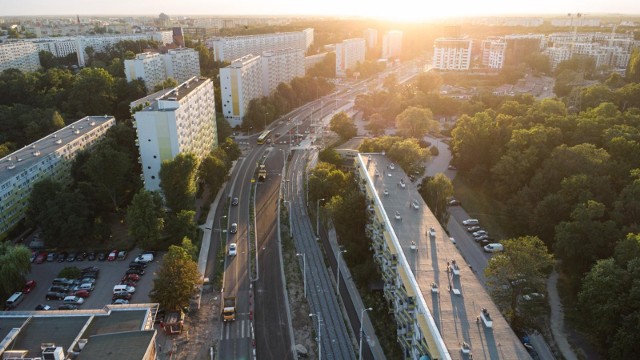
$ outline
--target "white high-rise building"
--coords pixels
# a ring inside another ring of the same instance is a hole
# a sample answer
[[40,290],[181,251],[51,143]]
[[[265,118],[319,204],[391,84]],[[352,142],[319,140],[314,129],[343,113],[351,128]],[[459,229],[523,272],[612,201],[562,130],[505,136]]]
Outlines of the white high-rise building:
[[262,80],[262,71],[260,61],[260,57],[249,54],[233,61],[229,66],[220,69],[220,80],[222,107],[222,111],[224,116],[229,122],[232,127],[240,126],[250,101],[253,99],[258,98],[263,95]]
[[214,58],[217,61],[233,61],[249,54],[260,54],[264,51],[270,51],[288,49],[299,49],[306,51],[308,47],[313,41],[313,29],[307,29],[303,31],[282,33],[251,35],[247,36],[225,37],[220,37],[207,40],[206,45],[213,50]]
[[468,70],[470,67],[471,59],[472,39],[465,37],[458,38],[439,38],[434,41],[433,67],[442,70]]
[[39,51],[36,45],[26,42],[11,42],[0,44],[0,72],[8,69],[13,68],[26,72],[32,72],[37,71],[40,67],[40,63],[38,51]]
[[363,63],[365,59],[366,45],[365,39],[359,38],[355,38],[353,39],[348,39],[336,44],[336,75],[340,77],[345,77],[347,74],[347,70],[352,69],[359,63]]
[[403,34],[401,31],[393,30],[388,32],[383,36],[382,57],[383,59],[400,58],[402,51],[402,40]]
[[504,66],[504,62],[506,50],[506,42],[501,38],[491,38],[482,41],[482,65],[495,69],[500,69]]
[[366,44],[368,48],[373,48],[377,46],[378,40],[378,31],[375,29],[368,28],[363,31],[363,36],[366,41]]
[[213,83],[210,79],[194,77],[175,88],[161,91],[138,100],[131,104],[132,109],[143,105],[143,108],[134,114],[138,145],[143,172],[145,189],[152,191],[160,189],[159,171],[163,161],[174,159],[179,153],[192,153],[200,160],[204,159],[217,145],[217,133],[215,119],[214,90]]
[[296,77],[303,77],[305,73],[305,62],[304,51],[297,49],[283,49],[285,50],[267,51],[263,52],[260,58],[262,77],[263,96],[268,96],[281,83],[288,83]]
[[147,91],[152,91],[156,85],[160,84],[169,77],[175,79],[177,83],[181,83],[191,78],[200,76],[199,53],[192,49],[186,48],[170,49],[167,54],[162,54],[149,52],[137,54],[135,59],[125,60],[125,74],[128,82],[138,79],[144,79]]
[[13,228],[25,215],[28,205],[28,200],[34,184],[39,181],[48,178],[66,184],[71,181],[70,171],[73,160],[80,151],[88,150],[91,146],[101,139],[110,127],[115,125],[115,117],[106,115],[104,116],[89,116],[75,122],[0,159],[0,239]]

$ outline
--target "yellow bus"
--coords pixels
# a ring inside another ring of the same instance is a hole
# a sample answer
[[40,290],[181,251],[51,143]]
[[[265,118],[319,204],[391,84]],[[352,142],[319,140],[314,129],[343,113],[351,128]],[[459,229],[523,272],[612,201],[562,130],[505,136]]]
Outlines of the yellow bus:
[[266,130],[258,137],[257,142],[257,144],[262,145],[260,144],[271,143],[271,130]]

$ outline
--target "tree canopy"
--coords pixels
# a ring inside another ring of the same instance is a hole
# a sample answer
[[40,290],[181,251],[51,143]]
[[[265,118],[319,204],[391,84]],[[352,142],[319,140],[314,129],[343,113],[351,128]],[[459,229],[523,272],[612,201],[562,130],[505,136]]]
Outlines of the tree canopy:
[[340,137],[343,142],[357,135],[357,129],[352,118],[350,118],[345,112],[341,112],[334,115],[330,121],[330,127],[331,131],[335,132]]
[[193,296],[201,282],[201,275],[198,271],[196,262],[192,258],[188,250],[176,245],[172,245],[164,256],[159,270],[157,276],[154,280],[154,287],[149,296],[153,302],[158,302],[162,308],[168,311],[175,311],[180,310],[189,306],[191,297]]
[[196,177],[198,166],[197,158],[191,153],[180,153],[173,160],[167,161],[163,161],[159,174],[160,180],[160,186],[164,194],[166,203],[169,208],[176,213],[186,209],[193,209],[194,205],[196,189]]

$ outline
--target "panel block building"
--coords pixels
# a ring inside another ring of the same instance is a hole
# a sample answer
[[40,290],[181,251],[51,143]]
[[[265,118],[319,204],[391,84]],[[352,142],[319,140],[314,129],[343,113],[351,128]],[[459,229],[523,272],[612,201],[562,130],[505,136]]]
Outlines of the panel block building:
[[184,82],[193,77],[200,77],[199,53],[193,49],[187,48],[178,48],[176,49],[170,49],[166,54],[162,54],[151,52],[147,52],[136,55],[135,59],[125,60],[125,75],[128,82],[138,79],[144,80],[147,91],[152,91],[155,86],[161,83],[168,78],[173,78],[179,83]]
[[471,63],[472,39],[465,37],[456,37],[454,38],[437,38],[434,42],[433,68],[441,70],[469,70]]
[[40,68],[39,51],[36,45],[28,42],[9,42],[0,44],[0,72],[13,68],[26,72],[32,72],[36,71]]
[[336,75],[340,77],[345,77],[347,74],[347,70],[354,69],[358,63],[363,63],[365,59],[366,45],[365,39],[359,38],[345,39],[340,43],[336,43]]
[[294,32],[228,37],[220,37],[209,39],[206,43],[213,51],[215,61],[226,61],[230,62],[250,54],[260,54],[265,51],[271,51],[289,49],[297,49],[306,51],[313,41],[313,29],[309,28],[302,31]]
[[0,239],[4,237],[18,222],[24,218],[32,188],[35,183],[47,177],[63,183],[70,182],[70,166],[77,153],[87,149],[100,140],[111,126],[115,125],[115,118],[111,116],[88,116],[73,123],[35,142],[0,159]]
[[215,119],[215,109],[213,83],[210,79],[195,77],[172,89],[163,90],[131,103],[132,108],[143,108],[134,114],[137,137],[137,144],[139,148],[145,189],[155,191],[160,189],[159,173],[162,162],[166,160],[171,160],[181,153],[192,153],[200,160],[206,157],[217,145],[217,133]]
[[402,51],[402,40],[403,34],[401,31],[393,30],[384,34],[382,44],[382,58],[386,59],[397,58],[401,57]]

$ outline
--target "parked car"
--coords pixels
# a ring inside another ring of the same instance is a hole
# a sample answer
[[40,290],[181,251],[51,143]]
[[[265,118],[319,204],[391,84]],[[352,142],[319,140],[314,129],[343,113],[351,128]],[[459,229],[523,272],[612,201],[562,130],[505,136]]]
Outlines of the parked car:
[[87,290],[78,290],[74,292],[73,295],[78,297],[85,298],[89,297],[91,294],[91,292]]
[[76,258],[77,254],[77,252],[72,252],[74,251],[70,252],[69,253],[67,257],[67,262],[74,262]]
[[100,261],[105,261],[107,257],[107,254],[103,252],[99,252],[97,255],[97,260]]
[[498,243],[492,243],[485,246],[484,247],[484,251],[487,252],[499,252],[504,251],[504,248],[502,244]]
[[120,305],[129,304],[129,301],[125,299],[115,299],[114,301],[113,299],[113,304],[116,305]]
[[96,266],[91,266],[84,268],[81,270],[83,274],[86,273],[92,272],[93,273],[99,273],[100,269]]
[[23,294],[27,294],[31,292],[35,287],[36,285],[36,281],[34,280],[30,280],[26,282],[22,291]]
[[85,252],[81,252],[77,253],[75,260],[78,261],[84,261],[87,255],[87,253]]
[[107,258],[108,261],[115,261],[117,257],[118,253],[118,250],[114,250],[110,252]]
[[94,261],[96,258],[96,253],[94,252],[89,252],[87,256],[87,260],[90,261]]
[[128,255],[128,252],[126,251],[120,251],[119,253],[118,251],[117,259],[118,261],[122,261],[126,259]]
[[33,250],[32,249],[31,259],[30,257],[30,262],[33,263],[37,257],[39,253],[37,252],[39,251]]
[[49,253],[46,260],[47,262],[51,262],[55,261],[57,256],[56,252],[49,252]]
[[471,219],[467,219],[462,222],[465,226],[479,225],[479,220],[477,219],[469,218]]
[[59,300],[63,299],[67,296],[65,293],[57,292],[48,292],[45,296],[46,299],[49,300]]
[[79,307],[77,305],[69,304],[63,304],[59,306],[58,305],[58,310],[75,310]]
[[474,231],[482,230],[482,228],[481,227],[476,225],[477,226],[473,226],[467,227],[467,231],[471,233],[476,232]]
[[474,237],[478,237],[484,235],[488,235],[488,232],[484,230],[479,230],[473,233],[473,235]]
[[237,223],[232,223],[230,228],[229,232],[233,234],[237,233],[238,226]]
[[145,264],[145,265],[148,263],[153,261],[154,259],[154,255],[148,253],[146,254],[144,253],[137,256],[134,261],[138,263]]
[[46,311],[51,310],[51,307],[48,305],[40,304],[35,307],[36,312],[37,311]]
[[113,291],[114,294],[122,292],[134,293],[136,289],[134,289],[136,288],[131,286],[120,284],[114,286]]
[[122,279],[122,281],[139,281],[141,277],[139,276],[141,275],[133,274],[126,274]]
[[127,276],[129,274],[144,275],[144,270],[140,269],[131,269],[130,267],[130,269],[126,271]]
[[448,205],[451,206],[461,206],[461,202],[455,199],[450,199]]
[[95,278],[89,277],[85,277],[80,280],[81,285],[82,284],[95,284],[96,280]]
[[238,197],[234,197],[231,203],[232,206],[237,206],[239,202],[239,201]]
[[34,262],[37,264],[41,264],[46,261],[48,254],[46,251],[41,251],[37,256]]
[[137,282],[132,280],[124,280],[120,282],[120,285],[125,285],[129,286],[133,288],[137,287]]
[[49,293],[50,292],[65,293],[69,291],[69,287],[68,286],[60,285],[53,285],[48,288]]
[[133,261],[135,262],[130,262],[129,267],[129,268],[134,269],[143,269],[147,267],[146,263],[141,263],[137,262]]
[[68,296],[63,299],[63,303],[65,304],[80,305],[84,303],[84,299],[80,297],[71,295],[72,296]]
[[235,243],[231,243],[229,246],[228,255],[231,256],[236,256],[237,254],[237,244]]
[[85,272],[80,275],[84,278],[98,279],[98,273],[96,272]]
[[113,294],[112,300],[121,299],[130,300],[132,296],[131,293],[125,291],[121,291]]
[[68,253],[64,251],[59,253],[58,252],[57,258],[57,262],[61,263],[62,262],[66,261],[68,254]]

